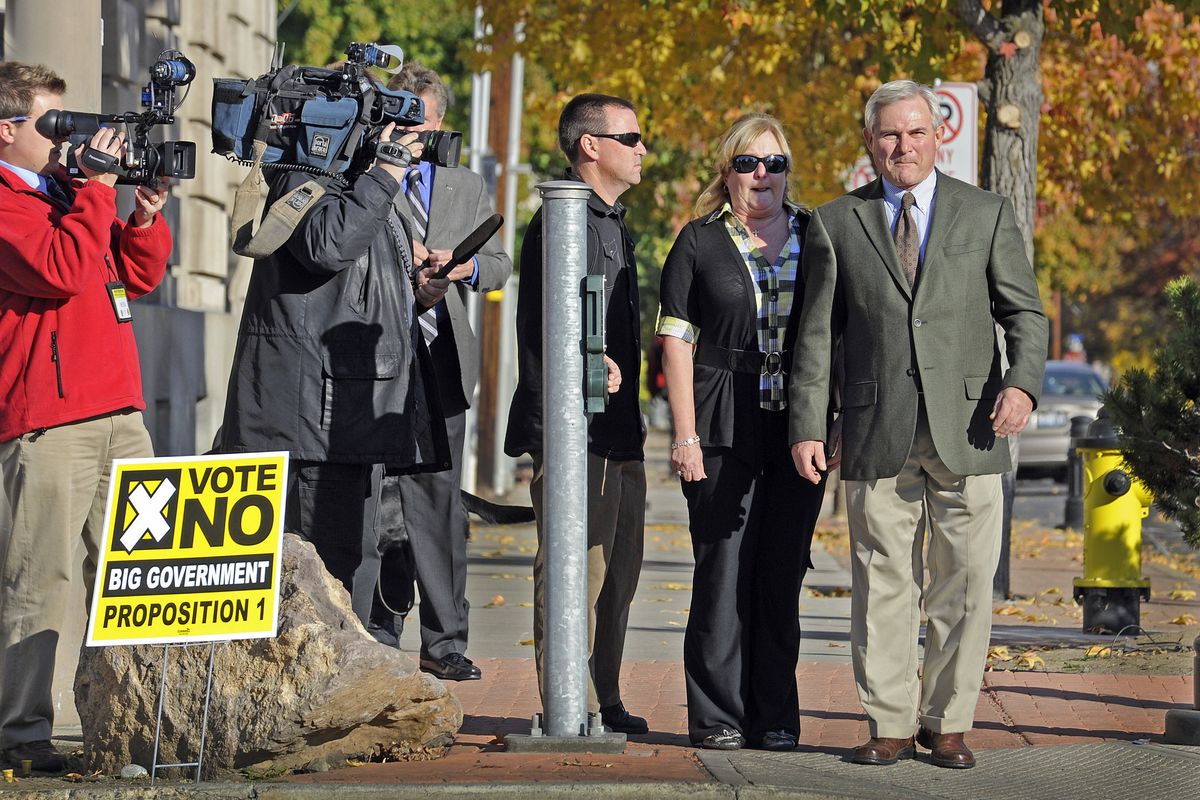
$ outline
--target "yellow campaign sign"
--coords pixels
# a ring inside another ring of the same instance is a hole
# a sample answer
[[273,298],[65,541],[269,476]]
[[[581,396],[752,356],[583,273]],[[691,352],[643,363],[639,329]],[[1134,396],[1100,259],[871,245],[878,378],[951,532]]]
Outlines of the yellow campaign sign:
[[275,637],[277,630],[284,504],[288,458],[286,451],[254,454],[118,460],[114,462],[86,642],[90,646],[166,643]]

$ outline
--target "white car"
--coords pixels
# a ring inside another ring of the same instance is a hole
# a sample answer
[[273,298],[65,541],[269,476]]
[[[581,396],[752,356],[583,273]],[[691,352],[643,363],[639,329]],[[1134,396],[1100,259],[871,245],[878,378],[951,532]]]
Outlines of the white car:
[[1050,473],[1060,479],[1065,479],[1072,417],[1082,416],[1094,419],[1101,405],[1099,395],[1109,388],[1096,371],[1085,363],[1053,360],[1047,362],[1040,401],[1020,439],[1019,468],[1022,473]]

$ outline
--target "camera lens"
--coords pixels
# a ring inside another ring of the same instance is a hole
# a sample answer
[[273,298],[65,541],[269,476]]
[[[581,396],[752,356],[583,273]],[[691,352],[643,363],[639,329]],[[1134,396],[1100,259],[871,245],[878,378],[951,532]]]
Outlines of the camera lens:
[[151,66],[150,73],[152,81],[159,85],[179,85],[190,83],[194,78],[196,73],[194,64],[185,58],[160,59]]

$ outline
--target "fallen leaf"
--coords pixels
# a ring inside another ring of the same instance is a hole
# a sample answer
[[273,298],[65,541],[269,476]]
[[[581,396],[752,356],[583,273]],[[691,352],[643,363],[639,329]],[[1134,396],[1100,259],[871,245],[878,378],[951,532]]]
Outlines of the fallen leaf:
[[1025,651],[1017,659],[1015,666],[1018,669],[1045,669],[1045,661],[1033,651]]
[[1062,593],[1061,589],[1057,587],[1051,587],[1046,589],[1041,593],[1044,595],[1061,595]]
[[527,608],[533,608],[533,602],[521,602],[516,604],[518,607]]
[[1104,645],[1098,644],[1090,646],[1085,654],[1085,657],[1090,658],[1106,658],[1111,657],[1112,653],[1111,647]]
[[688,583],[682,583],[670,582],[659,585],[661,589],[672,591],[689,591],[693,589],[692,584]]
[[1013,606],[1005,606],[995,611],[994,613],[1001,616],[1016,616],[1025,614],[1020,608]]
[[520,646],[534,646],[534,639],[527,639],[525,640],[520,640],[517,644]]
[[1192,600],[1196,597],[1197,593],[1196,591],[1187,589],[1175,589],[1170,594],[1170,599],[1187,601]]
[[1169,624],[1182,625],[1193,625],[1197,623],[1197,619],[1191,614],[1184,614],[1169,620]]
[[1013,658],[1011,655],[1007,646],[993,646],[988,650],[987,657],[988,660],[1008,661]]

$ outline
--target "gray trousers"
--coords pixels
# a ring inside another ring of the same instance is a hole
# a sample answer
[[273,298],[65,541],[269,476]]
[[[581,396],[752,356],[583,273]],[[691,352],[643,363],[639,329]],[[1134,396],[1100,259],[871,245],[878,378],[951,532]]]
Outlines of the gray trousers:
[[445,471],[398,476],[396,480],[400,491],[404,521],[413,555],[420,598],[421,655],[438,659],[453,653],[465,653],[468,639],[469,603],[466,598],[467,556],[467,519],[460,495],[462,454],[465,436],[465,412],[447,418],[445,422],[452,467]]
[[[614,461],[589,453],[587,457],[588,475],[588,551],[587,555],[589,680],[588,685],[588,710],[592,712],[621,702],[619,680],[629,609],[639,580],[643,554],[646,483],[644,463],[636,460]],[[543,522],[543,462],[541,453],[534,453],[535,472],[530,488],[532,503],[537,520],[538,547],[534,563],[534,639],[539,688],[544,698],[543,664],[546,597],[545,554]]]
[[55,669],[55,655],[67,608],[76,542],[82,539],[86,549],[83,574],[89,604],[103,535],[103,525],[113,459],[153,457],[152,444],[139,412],[129,412],[58,426],[0,443],[0,735],[0,749],[51,738],[53,718],[52,685]]

